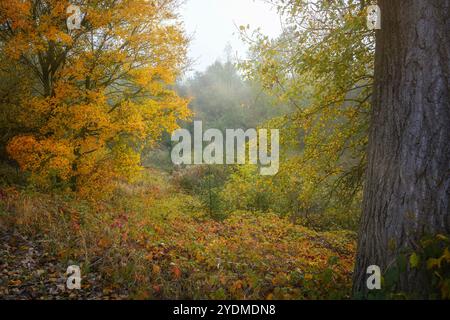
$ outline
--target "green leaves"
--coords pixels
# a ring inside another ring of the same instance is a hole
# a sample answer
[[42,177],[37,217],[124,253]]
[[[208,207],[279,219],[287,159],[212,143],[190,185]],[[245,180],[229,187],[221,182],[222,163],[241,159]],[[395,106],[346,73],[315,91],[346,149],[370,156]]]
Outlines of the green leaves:
[[280,173],[302,182],[296,198],[302,205],[301,211],[307,212],[317,208],[319,212],[330,210],[348,214],[344,220],[346,228],[349,224],[356,225],[366,162],[365,153],[367,142],[374,56],[374,35],[367,31],[361,3],[351,2],[344,6],[342,2],[319,1],[312,7],[296,0],[276,1],[285,24],[284,32],[278,39],[271,41],[261,34],[254,34],[251,42],[252,58],[241,65],[247,75],[261,82],[265,90],[294,109],[283,128],[295,143],[287,147],[285,164]]
[[415,253],[413,253],[410,257],[409,261],[412,268],[417,268],[419,265],[420,261],[420,257]]

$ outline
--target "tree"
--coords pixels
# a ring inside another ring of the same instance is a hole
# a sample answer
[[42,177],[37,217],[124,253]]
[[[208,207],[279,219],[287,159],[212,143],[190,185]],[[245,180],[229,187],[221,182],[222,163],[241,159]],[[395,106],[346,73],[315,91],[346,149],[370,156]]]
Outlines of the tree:
[[7,100],[0,101],[2,109],[13,104],[17,111],[14,115],[20,130],[8,143],[7,150],[10,156],[17,161],[22,170],[30,172],[34,181],[43,186],[54,185],[69,186],[75,191],[90,196],[94,190],[102,192],[117,178],[133,178],[140,170],[140,153],[145,144],[154,142],[165,130],[170,131],[176,128],[178,119],[184,119],[190,115],[186,99],[179,98],[170,87],[183,69],[185,62],[187,42],[175,11],[179,4],[177,0],[152,1],[136,0],[74,1],[82,13],[80,29],[69,30],[67,24],[69,1],[53,0],[12,0],[0,2],[0,48],[2,76],[12,73],[27,82],[26,88],[17,91],[10,87],[5,88]]
[[[448,28],[450,1],[431,0],[397,1],[379,0],[382,16],[382,29],[377,32],[374,95],[368,153],[368,165],[363,204],[363,213],[359,237],[356,267],[354,277],[354,291],[367,293],[366,280],[366,270],[371,264],[380,266],[384,274],[397,267],[404,256],[419,249],[421,239],[427,235],[450,234],[450,117],[449,94],[449,66],[450,42]],[[395,290],[424,297],[429,296],[431,290],[424,266],[416,269],[409,264],[403,272],[399,272]]]
[[279,114],[286,109],[279,105],[274,105],[273,99],[265,94],[257,82],[253,81],[244,81],[232,61],[223,62],[217,61],[202,72],[197,72],[191,79],[187,79],[183,84],[180,84],[179,92],[183,92],[187,95],[193,97],[190,106],[194,114],[195,119],[203,121],[205,128],[216,128],[222,130],[229,128],[253,128],[266,120]]
[[[281,143],[289,152],[281,163],[280,174],[295,178],[296,183],[291,183],[292,189],[296,195],[297,212],[306,217],[320,214],[334,217],[329,220],[336,220],[336,214],[347,216],[345,226],[356,226],[359,215],[366,162],[366,154],[373,75],[374,45],[374,32],[368,29],[366,22],[368,1],[350,0],[322,1],[294,0],[271,0],[283,19],[284,31],[278,39],[273,40],[257,32],[249,35],[245,27],[240,28],[251,46],[251,58],[241,64],[247,77],[259,79],[265,89],[281,101],[293,107],[294,111],[279,118],[276,124],[278,128],[282,128]],[[292,157],[292,149],[297,152]]]

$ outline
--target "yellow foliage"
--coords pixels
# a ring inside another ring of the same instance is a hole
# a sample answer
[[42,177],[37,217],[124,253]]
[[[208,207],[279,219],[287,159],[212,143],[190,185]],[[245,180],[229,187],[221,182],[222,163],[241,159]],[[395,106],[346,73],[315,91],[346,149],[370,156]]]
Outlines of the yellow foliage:
[[9,155],[18,162],[22,170],[31,172],[37,184],[48,187],[57,182],[79,192],[80,195],[87,195],[94,191],[98,195],[111,191],[113,181],[121,179],[133,179],[140,173],[140,156],[145,145],[154,143],[164,131],[177,129],[177,121],[187,119],[190,115],[188,101],[177,96],[170,87],[183,69],[186,59],[187,40],[175,13],[178,1],[171,0],[160,3],[141,0],[82,2],[78,5],[85,16],[80,29],[69,32],[65,23],[69,1],[49,0],[47,10],[37,10],[32,14],[31,1],[14,0],[0,3],[0,22],[11,21],[11,32],[2,29],[2,43],[0,54],[13,64],[23,69],[21,77],[31,79],[34,84],[33,93],[27,93],[17,97],[20,103],[16,119],[28,134],[11,139],[8,146]]

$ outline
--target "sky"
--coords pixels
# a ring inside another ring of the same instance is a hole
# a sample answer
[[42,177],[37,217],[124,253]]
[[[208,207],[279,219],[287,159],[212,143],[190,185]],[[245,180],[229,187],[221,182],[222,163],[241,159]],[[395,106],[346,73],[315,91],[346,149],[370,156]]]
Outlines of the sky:
[[184,21],[187,34],[192,37],[192,41],[190,45],[189,57],[194,61],[192,68],[196,71],[204,71],[206,67],[213,63],[218,59],[225,59],[224,49],[229,43],[233,49],[233,56],[237,55],[242,58],[246,56],[247,47],[239,38],[238,26],[243,25],[249,25],[251,30],[258,28],[266,35],[270,37],[277,37],[281,32],[281,27],[279,18],[275,9],[262,0],[187,0],[180,11]]

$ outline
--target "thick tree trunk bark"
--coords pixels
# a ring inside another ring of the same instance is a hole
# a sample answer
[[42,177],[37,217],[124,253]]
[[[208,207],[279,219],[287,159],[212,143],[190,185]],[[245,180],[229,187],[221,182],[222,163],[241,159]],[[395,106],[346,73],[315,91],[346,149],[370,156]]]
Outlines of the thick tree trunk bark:
[[[372,123],[369,141],[367,174],[354,279],[354,292],[367,293],[367,266],[378,265],[383,273],[396,263],[396,259],[401,255],[416,249],[423,236],[437,233],[450,234],[450,126],[449,81],[450,41],[449,0],[378,0],[382,15],[382,29],[377,31],[377,43],[375,63],[375,83],[373,100]],[[426,297],[430,289],[423,270],[409,269],[400,274],[396,289],[401,292],[411,293],[421,297]]]

